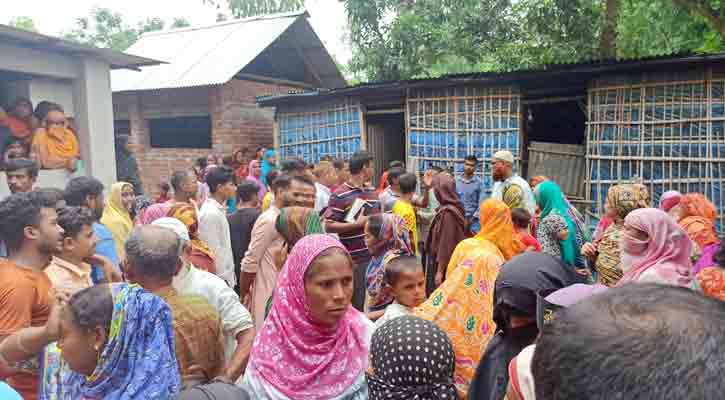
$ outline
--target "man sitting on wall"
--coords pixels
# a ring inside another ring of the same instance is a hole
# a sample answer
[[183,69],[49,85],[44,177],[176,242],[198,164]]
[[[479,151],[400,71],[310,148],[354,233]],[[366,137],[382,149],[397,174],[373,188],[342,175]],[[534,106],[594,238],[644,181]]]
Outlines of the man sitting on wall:
[[77,167],[77,163],[80,158],[80,151],[78,142],[75,135],[72,130],[68,128],[66,119],[62,106],[55,104],[50,104],[48,108],[46,116],[42,123],[42,127],[38,129],[32,141],[32,153],[39,163],[41,168],[46,169],[59,169],[64,168],[71,172],[75,171]]

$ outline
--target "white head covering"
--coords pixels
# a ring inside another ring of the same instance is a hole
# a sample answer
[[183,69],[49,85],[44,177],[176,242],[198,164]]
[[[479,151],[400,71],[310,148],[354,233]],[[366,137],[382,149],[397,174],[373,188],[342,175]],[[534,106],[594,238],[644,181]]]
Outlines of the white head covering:
[[163,217],[165,218],[160,218],[152,222],[151,226],[152,225],[163,227],[171,230],[176,233],[179,238],[187,242],[190,241],[190,238],[188,230],[184,224],[179,220],[175,218],[167,217]]
[[498,160],[513,164],[514,163],[514,159],[513,155],[510,151],[504,150],[500,150],[502,151],[497,151],[493,156],[493,160]]

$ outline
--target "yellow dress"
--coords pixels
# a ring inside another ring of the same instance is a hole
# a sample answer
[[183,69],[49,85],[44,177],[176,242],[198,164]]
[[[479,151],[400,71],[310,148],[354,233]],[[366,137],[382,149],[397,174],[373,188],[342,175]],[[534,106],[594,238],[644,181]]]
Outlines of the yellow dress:
[[394,205],[391,213],[398,215],[405,223],[407,229],[408,229],[410,237],[413,239],[412,242],[413,249],[417,256],[418,252],[417,245],[418,245],[416,213],[414,207],[408,202],[400,200],[397,200]]
[[493,318],[494,288],[499,269],[502,264],[525,249],[515,233],[512,223],[510,209],[502,201],[490,199],[482,203],[480,211],[481,230],[475,237],[464,240],[457,245],[451,257],[444,282],[431,294],[430,298],[415,310],[415,315],[435,323],[446,333],[452,342],[456,359],[454,382],[461,399],[465,399],[476,369],[488,343],[495,333],[496,328]]
[[131,184],[124,182],[117,182],[111,186],[110,196],[107,198],[103,213],[100,222],[111,232],[119,259],[121,260],[125,259],[125,243],[129,236],[133,227],[133,221],[129,213],[122,204],[122,190],[127,187],[133,188]]

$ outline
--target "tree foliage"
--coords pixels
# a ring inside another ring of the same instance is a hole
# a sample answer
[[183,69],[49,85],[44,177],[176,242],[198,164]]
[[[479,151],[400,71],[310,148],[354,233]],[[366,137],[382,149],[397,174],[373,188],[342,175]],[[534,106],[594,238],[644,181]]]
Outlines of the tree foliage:
[[19,16],[14,18],[9,21],[9,25],[16,28],[25,30],[33,32],[37,32],[37,29],[35,25],[34,21],[31,17],[23,16]]
[[[135,43],[142,34],[149,32],[163,30],[166,22],[157,17],[147,19],[138,23],[134,26],[124,22],[122,15],[107,8],[99,7],[94,7],[89,17],[84,17],[76,19],[76,27],[63,35],[65,38],[93,46],[123,51]],[[189,22],[184,18],[174,18],[170,28],[177,28],[189,26]]]
[[221,9],[221,2],[225,1],[229,10],[234,17],[240,18],[275,13],[295,11],[304,7],[304,0],[204,0],[204,2],[215,6]]
[[344,0],[348,17],[353,56],[349,67],[354,73],[362,74],[370,80],[389,80],[433,76],[449,73],[490,70],[509,70],[547,64],[610,57],[635,57],[666,54],[681,51],[715,52],[724,48],[720,30],[700,7],[694,7],[694,3],[707,3],[713,15],[719,19],[723,11],[714,7],[722,5],[720,0]]

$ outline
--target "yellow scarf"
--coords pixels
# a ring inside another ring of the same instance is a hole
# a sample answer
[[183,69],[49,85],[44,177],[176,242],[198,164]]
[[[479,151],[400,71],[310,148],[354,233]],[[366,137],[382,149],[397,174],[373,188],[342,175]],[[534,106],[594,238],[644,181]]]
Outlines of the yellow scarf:
[[106,202],[101,221],[111,232],[115,245],[119,259],[125,259],[125,243],[128,238],[133,227],[133,222],[129,213],[123,205],[121,198],[123,189],[127,187],[134,188],[131,184],[124,182],[118,182],[112,185],[110,195]]

